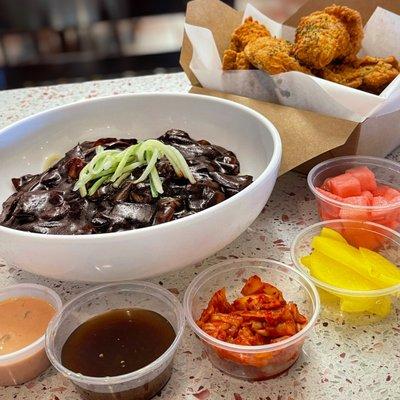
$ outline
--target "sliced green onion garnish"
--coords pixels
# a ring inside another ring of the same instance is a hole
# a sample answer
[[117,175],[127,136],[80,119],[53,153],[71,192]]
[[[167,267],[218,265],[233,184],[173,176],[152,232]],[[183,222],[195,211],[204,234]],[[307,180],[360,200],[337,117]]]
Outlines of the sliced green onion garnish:
[[154,187],[159,194],[165,193],[162,186],[162,183],[157,170],[156,168],[153,168],[150,173],[150,180],[154,185]]
[[151,171],[155,166],[158,159],[159,153],[157,149],[156,148],[151,156],[152,157],[146,155],[150,153],[147,149],[146,154],[145,159],[146,157],[147,166],[140,177],[134,181],[134,183],[138,183],[142,182],[147,178]]
[[[106,150],[99,145],[96,149],[96,154],[92,159],[80,172],[79,178],[74,187],[74,190],[79,190],[82,197],[91,196],[104,184],[109,182],[113,182],[113,187],[117,188],[127,179],[132,176],[132,172],[136,169],[141,167],[146,166],[139,178],[133,181],[136,184],[142,182],[149,178],[150,187],[153,198],[163,193],[162,181],[158,173],[156,166],[158,160],[164,157],[168,159],[177,176],[186,178],[192,183],[196,182],[185,159],[181,153],[174,146],[166,145],[159,140],[150,139],[134,145],[130,146],[124,150]],[[90,185],[89,190],[86,185]]]
[[123,181],[127,179],[131,174],[131,172],[128,172],[123,174],[113,183],[113,187],[117,188],[121,185]]
[[98,190],[101,185],[109,179],[109,177],[108,176],[104,176],[100,178],[89,188],[88,195],[91,196]]
[[156,189],[155,190],[155,185],[153,183],[152,179],[149,180],[150,184],[150,188],[152,196],[153,197],[158,197],[158,193]]
[[121,157],[122,156],[119,157],[121,160],[118,165],[112,177],[111,176],[111,181],[114,182],[123,174],[123,171],[131,155],[134,155],[134,153],[138,145],[132,145],[127,149],[123,152],[119,153],[124,155]]

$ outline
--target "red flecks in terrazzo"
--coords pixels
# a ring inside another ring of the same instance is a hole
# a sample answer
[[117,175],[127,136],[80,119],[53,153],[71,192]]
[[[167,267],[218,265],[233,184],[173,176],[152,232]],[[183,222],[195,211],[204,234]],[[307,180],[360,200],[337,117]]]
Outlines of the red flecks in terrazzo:
[[68,390],[66,387],[58,387],[50,389],[50,392],[55,393],[62,393]]
[[281,219],[284,223],[285,222],[289,221],[289,216],[285,214],[282,214]]
[[196,399],[203,400],[209,399],[211,393],[210,392],[208,389],[205,389],[197,393],[194,393],[193,395]]

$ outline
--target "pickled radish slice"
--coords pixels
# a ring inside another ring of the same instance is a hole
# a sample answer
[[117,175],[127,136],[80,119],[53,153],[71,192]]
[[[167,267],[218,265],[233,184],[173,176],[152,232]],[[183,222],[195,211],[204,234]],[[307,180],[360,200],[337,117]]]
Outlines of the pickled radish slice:
[[320,236],[325,237],[327,237],[336,240],[340,242],[347,243],[346,239],[338,232],[335,230],[327,227],[323,227],[320,233]]
[[391,300],[389,296],[375,297],[366,297],[356,298],[348,296],[340,296],[340,309],[345,312],[352,313],[368,312],[382,317],[386,317],[390,313],[391,309]]
[[399,285],[400,283],[400,269],[396,265],[392,263],[380,254],[365,248],[361,247],[359,250],[363,260],[368,266],[370,270],[371,275],[386,283],[388,286]]
[[328,257],[322,253],[315,251],[310,256],[302,257],[301,262],[308,267],[312,276],[319,280],[334,286],[346,289],[359,291],[372,290],[378,289],[378,287],[371,281],[356,273],[350,268],[334,259]]
[[[339,289],[345,289],[357,292],[370,291],[400,285],[400,268],[378,253],[363,247],[358,248],[346,242],[345,236],[333,229],[324,227],[318,236],[313,237],[311,244],[313,251],[308,256],[303,256],[300,260],[303,265],[308,268],[310,275],[320,281]],[[337,296],[342,311],[353,313],[367,312],[386,317],[391,311],[391,296],[376,296],[350,295],[324,288],[332,296]],[[350,227],[349,232],[354,232],[358,230]],[[365,231],[361,228],[360,232]]]

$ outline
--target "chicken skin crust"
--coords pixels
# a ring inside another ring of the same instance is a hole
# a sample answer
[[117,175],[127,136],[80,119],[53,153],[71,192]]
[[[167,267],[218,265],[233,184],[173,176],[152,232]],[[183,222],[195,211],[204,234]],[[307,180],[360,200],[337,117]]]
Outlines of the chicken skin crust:
[[243,51],[241,52],[237,52],[233,50],[225,50],[223,58],[223,70],[247,70],[252,68],[253,67],[246,57]]
[[231,39],[229,49],[239,53],[243,51],[247,44],[261,37],[270,36],[270,33],[266,27],[258,22],[259,21],[254,21],[252,17],[248,17],[233,33]]
[[321,70],[320,76],[325,79],[341,84],[366,91],[375,94],[380,94],[384,88],[390,84],[399,74],[400,70],[398,62],[395,57],[391,56],[386,58],[377,58],[375,57],[367,56],[349,64],[331,65]]
[[361,42],[363,38],[363,29],[361,16],[358,11],[349,8],[345,6],[332,5],[326,8],[322,11],[317,11],[301,19],[296,32],[294,52],[295,57],[301,62],[315,69],[321,69],[336,60],[342,60],[346,58],[354,59],[361,47]]
[[272,75],[290,71],[298,71],[310,74],[310,70],[308,68],[301,66],[297,60],[291,55],[293,46],[289,41],[271,37],[262,37],[253,42],[249,43],[244,50],[247,59],[257,68],[262,70]]

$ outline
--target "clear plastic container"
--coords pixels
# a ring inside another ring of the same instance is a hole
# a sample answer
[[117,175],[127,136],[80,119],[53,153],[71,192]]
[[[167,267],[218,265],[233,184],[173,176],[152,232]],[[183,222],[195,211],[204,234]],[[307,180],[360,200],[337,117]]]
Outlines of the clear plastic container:
[[[56,369],[73,382],[83,397],[87,399],[118,399],[122,400],[149,399],[159,392],[169,380],[172,370],[173,358],[183,334],[185,322],[182,306],[176,297],[166,289],[152,283],[137,281],[136,282],[111,284],[98,287],[84,292],[66,304],[55,319],[51,322],[46,333],[46,351],[51,362]],[[61,353],[63,345],[71,333],[80,325],[89,319],[104,312],[122,308],[141,308],[157,312],[170,322],[176,333],[176,337],[174,341],[164,354],[148,365],[136,371],[124,375],[108,377],[91,377],[76,373],[64,367],[61,362]]]
[[395,162],[387,159],[367,156],[345,156],[331,159],[323,162],[317,165],[309,172],[307,180],[309,188],[316,198],[319,216],[322,221],[327,220],[340,219],[352,219],[375,222],[396,230],[400,230],[400,201],[395,203],[382,206],[361,206],[348,204],[333,199],[324,195],[316,189],[322,186],[326,178],[333,177],[343,173],[350,168],[361,166],[366,166],[375,174],[377,182],[382,185],[386,185],[400,191],[400,163]]
[[[195,278],[187,288],[184,298],[184,309],[187,320],[191,328],[201,341],[208,356],[213,365],[225,373],[240,379],[251,380],[264,380],[278,375],[292,366],[298,358],[301,352],[303,344],[315,323],[319,313],[320,305],[319,297],[316,288],[308,278],[291,267],[273,260],[249,258],[225,261],[205,270]],[[241,296],[240,292],[246,279],[256,274],[264,281],[272,284],[282,291],[284,298],[297,304],[301,313],[307,317],[308,323],[301,331],[291,337],[276,343],[258,346],[235,345],[217,339],[204,332],[195,322],[206,307],[213,294],[225,286],[228,300],[231,301]]]
[[301,257],[309,255],[312,251],[311,242],[314,237],[320,234],[322,228],[326,227],[337,231],[344,236],[349,243],[357,247],[364,247],[379,253],[393,263],[400,267],[400,234],[384,226],[370,222],[366,222],[346,220],[334,220],[317,223],[302,230],[292,242],[291,255],[293,262],[300,271],[307,274],[319,290],[324,311],[329,315],[352,319],[356,322],[370,322],[374,320],[373,315],[377,320],[390,314],[393,296],[400,293],[400,285],[377,290],[361,291],[345,289],[328,284],[311,276],[308,268],[302,264]]
[[[48,368],[50,364],[45,351],[45,335],[43,334],[39,339],[27,346],[14,352],[0,356],[0,386],[8,386],[21,384],[35,378]],[[0,289],[0,301],[18,297],[32,297],[41,299],[52,305],[57,311],[61,309],[62,305],[60,297],[52,290],[44,286],[33,284],[19,284]]]

